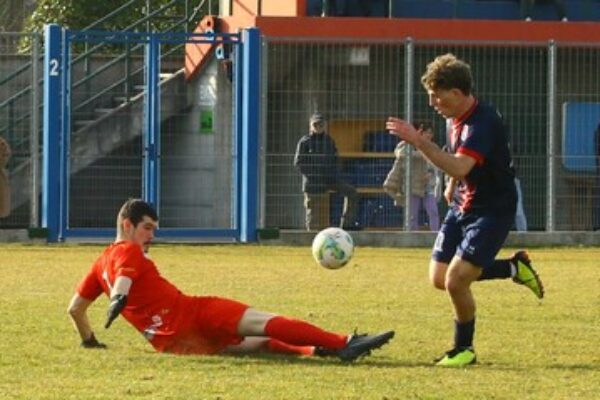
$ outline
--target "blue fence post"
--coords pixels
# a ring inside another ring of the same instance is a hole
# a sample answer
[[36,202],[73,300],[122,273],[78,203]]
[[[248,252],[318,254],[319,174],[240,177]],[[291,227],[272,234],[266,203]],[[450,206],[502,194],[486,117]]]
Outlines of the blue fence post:
[[65,29],[62,33],[62,57],[61,100],[62,110],[60,142],[60,203],[59,232],[58,239],[61,240],[65,239],[67,229],[69,225],[69,205],[70,171],[69,162],[71,131],[71,62],[70,49],[69,30]]
[[159,211],[159,163],[160,111],[160,90],[158,81],[160,64],[160,51],[158,38],[156,34],[148,33],[148,41],[146,47],[146,72],[145,81],[147,92],[145,100],[145,123],[146,127],[143,139],[144,149],[143,172],[143,199],[153,205]]
[[64,69],[61,56],[62,30],[60,26],[56,24],[45,25],[44,85],[43,132],[43,171],[42,226],[48,229],[48,242],[55,242],[59,240],[60,220],[60,186],[61,173],[60,169],[61,159],[60,149],[61,109],[61,75]]
[[241,181],[242,171],[241,152],[242,135],[243,137],[242,129],[244,118],[242,111],[243,89],[242,79],[243,75],[243,46],[241,43],[241,34],[240,41],[235,47],[233,55],[234,92],[233,107],[233,136],[234,142],[232,148],[232,159],[235,160],[235,166],[233,180],[232,184],[234,188],[234,206],[233,208],[235,219],[236,240],[240,240],[241,234],[241,213],[242,207],[241,196],[242,188]]
[[241,204],[239,216],[240,242],[255,242],[257,238],[259,168],[258,164],[260,111],[260,53],[260,31],[255,27],[242,31],[242,63],[243,67],[242,80],[242,94],[241,111],[243,116],[241,129],[240,158],[240,200]]

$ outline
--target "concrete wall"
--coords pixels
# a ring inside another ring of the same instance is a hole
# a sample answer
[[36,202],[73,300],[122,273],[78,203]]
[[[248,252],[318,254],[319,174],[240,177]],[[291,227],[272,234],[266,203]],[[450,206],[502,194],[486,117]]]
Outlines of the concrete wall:
[[[185,81],[182,71],[161,84],[161,155],[160,182],[161,186],[159,212],[162,228],[228,228],[232,227],[233,187],[232,166],[233,162],[232,109],[232,86],[218,61],[211,61],[195,81]],[[114,214],[126,197],[140,197],[142,189],[142,162],[143,146],[141,136],[144,128],[142,95],[129,104],[113,111],[94,123],[74,133],[72,139],[71,170],[74,174],[71,180],[70,215],[72,227],[112,227],[114,223]],[[203,129],[200,116],[204,112],[213,113],[213,129]]]
[[[161,183],[162,181],[161,226],[175,227],[230,228],[232,215],[232,135],[231,85],[221,69],[218,61],[211,60],[197,79],[186,84],[186,93],[188,106],[185,111],[166,123],[162,130],[163,138]],[[212,114],[213,122],[212,130],[201,126],[201,115],[203,114]]]

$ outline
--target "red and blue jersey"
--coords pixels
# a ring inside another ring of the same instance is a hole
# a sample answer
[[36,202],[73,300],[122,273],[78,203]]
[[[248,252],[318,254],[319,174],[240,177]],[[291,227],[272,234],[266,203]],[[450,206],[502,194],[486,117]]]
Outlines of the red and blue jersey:
[[515,175],[509,148],[508,131],[499,112],[490,105],[475,101],[471,108],[461,117],[447,121],[447,145],[450,152],[454,154],[463,154],[475,159],[476,163],[466,177],[459,181],[454,196],[454,205],[461,213],[495,214],[500,215],[514,214],[516,210],[517,195],[514,180]]

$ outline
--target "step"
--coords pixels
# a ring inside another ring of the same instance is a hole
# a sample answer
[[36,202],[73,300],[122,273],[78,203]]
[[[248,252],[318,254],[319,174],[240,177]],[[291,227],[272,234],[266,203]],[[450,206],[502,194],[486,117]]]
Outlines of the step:
[[128,102],[134,101],[143,96],[143,92],[136,92],[130,96],[128,100],[127,97],[123,96],[116,96],[112,97],[113,102],[116,104],[124,104]]
[[96,120],[75,120],[77,121],[73,121],[72,124],[76,129],[77,130],[93,123]]
[[[112,98],[115,103],[120,104],[126,103],[128,101],[127,97],[123,96],[116,96]],[[132,98],[130,95],[129,100],[133,99]]]
[[93,111],[97,114],[107,114],[112,112],[117,108],[97,108]]

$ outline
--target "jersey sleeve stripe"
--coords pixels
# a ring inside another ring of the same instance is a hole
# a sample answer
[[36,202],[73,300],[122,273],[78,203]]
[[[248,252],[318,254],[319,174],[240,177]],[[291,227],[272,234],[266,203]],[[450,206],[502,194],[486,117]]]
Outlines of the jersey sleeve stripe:
[[483,165],[485,159],[481,153],[475,151],[465,147],[460,147],[457,151],[457,153],[463,154],[473,158],[474,158],[479,166]]

